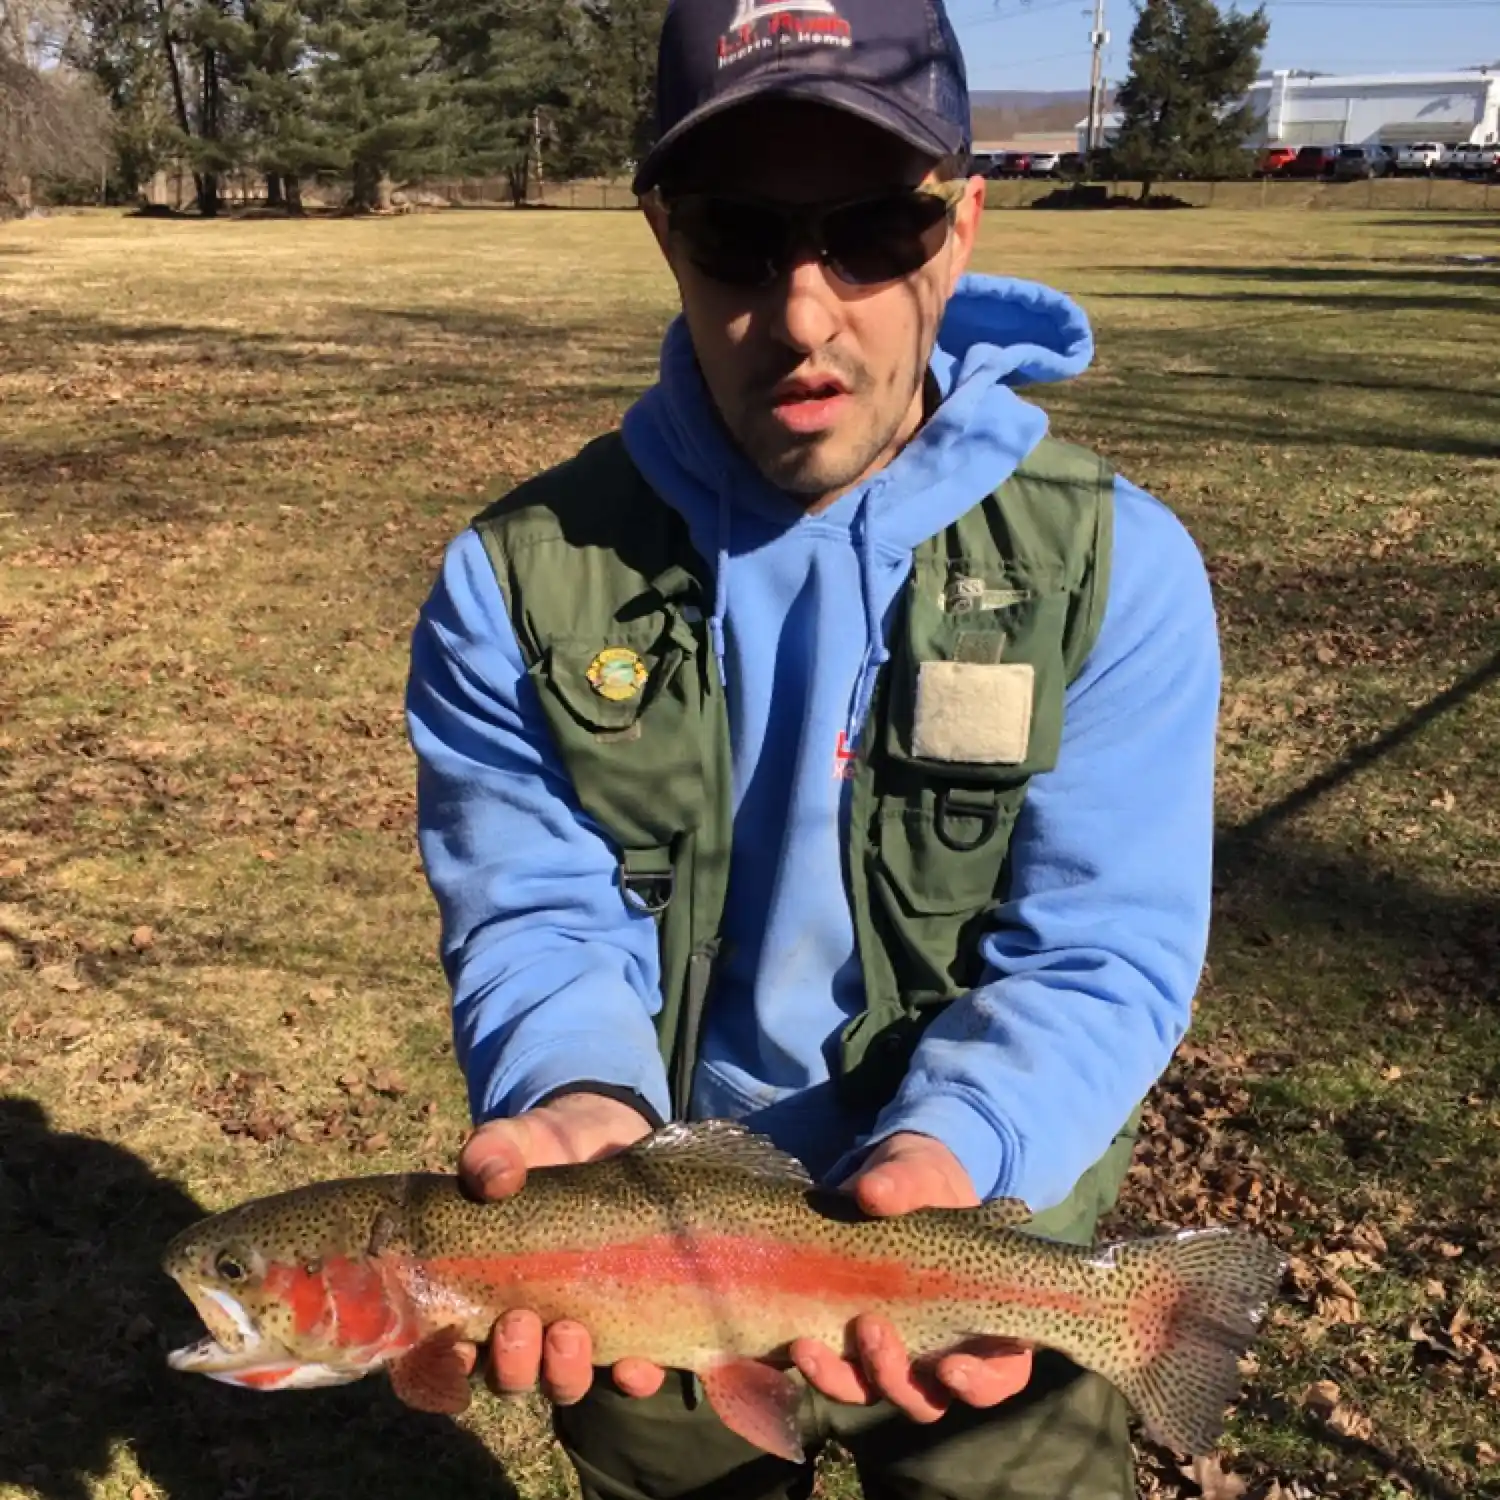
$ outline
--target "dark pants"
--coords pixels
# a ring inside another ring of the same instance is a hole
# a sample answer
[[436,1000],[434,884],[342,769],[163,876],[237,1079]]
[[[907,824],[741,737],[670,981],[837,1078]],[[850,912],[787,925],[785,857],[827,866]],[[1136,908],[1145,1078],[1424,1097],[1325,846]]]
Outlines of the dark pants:
[[[1028,1390],[995,1408],[980,1410],[957,1404],[935,1425],[913,1423],[887,1405],[864,1407],[832,1402],[809,1390],[803,1402],[803,1444],[811,1455],[832,1438],[848,1449],[857,1465],[865,1500],[1134,1500],[1135,1484],[1125,1401],[1109,1383],[1048,1352],[1038,1352]],[[762,1452],[723,1427],[705,1400],[691,1400],[689,1378],[671,1372],[659,1395],[642,1400],[621,1395],[603,1370],[589,1395],[575,1406],[555,1409],[556,1432],[579,1475],[585,1500],[806,1500],[814,1483],[811,1462],[801,1467]]]

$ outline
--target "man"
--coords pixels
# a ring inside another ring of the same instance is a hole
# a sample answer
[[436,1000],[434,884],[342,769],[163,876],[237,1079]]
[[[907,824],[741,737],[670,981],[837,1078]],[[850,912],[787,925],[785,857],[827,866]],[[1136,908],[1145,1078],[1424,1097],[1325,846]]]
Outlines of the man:
[[[1119,1188],[1138,1106],[1184,1031],[1207,940],[1218,653],[1210,592],[1197,550],[1168,511],[1091,456],[1047,438],[1047,418],[1010,388],[1081,373],[1093,350],[1083,312],[1045,286],[969,275],[985,184],[964,171],[970,120],[964,65],[940,0],[677,0],[664,21],[659,82],[660,138],[635,183],[682,302],[653,386],[612,433],[502,500],[453,543],[415,633],[407,711],[419,764],[420,845],[440,910],[459,1055],[478,1124],[459,1165],[474,1192],[513,1193],[528,1169],[622,1150],[668,1118],[740,1117],[879,1215],[1018,1195],[1034,1208],[1036,1230],[1085,1243]],[[802,1341],[789,1352],[810,1386],[802,1421],[808,1451],[835,1436],[854,1453],[868,1497],[1123,1497],[1134,1493],[1124,1403],[1108,1384],[1047,1353],[971,1347],[915,1368],[888,1323],[862,1318],[847,1352]],[[498,1391],[545,1390],[588,1497],[805,1497],[811,1472],[753,1448],[720,1424],[688,1378],[633,1360],[596,1372],[586,1329],[514,1310],[496,1326],[486,1373]]]

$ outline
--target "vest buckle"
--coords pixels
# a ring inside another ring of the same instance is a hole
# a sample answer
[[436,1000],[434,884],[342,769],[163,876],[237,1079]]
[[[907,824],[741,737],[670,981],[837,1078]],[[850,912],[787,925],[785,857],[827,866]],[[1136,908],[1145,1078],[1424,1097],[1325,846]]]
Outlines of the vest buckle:
[[627,905],[646,915],[659,916],[668,908],[675,893],[675,871],[670,867],[659,870],[632,870],[623,861],[619,870],[622,893]]
[[[988,842],[996,832],[999,821],[998,796],[992,792],[988,794],[944,785],[937,791],[934,807],[934,832],[939,841],[952,851],[962,853],[973,852]],[[958,838],[949,820],[958,818],[976,821],[978,825],[977,835],[968,839]]]

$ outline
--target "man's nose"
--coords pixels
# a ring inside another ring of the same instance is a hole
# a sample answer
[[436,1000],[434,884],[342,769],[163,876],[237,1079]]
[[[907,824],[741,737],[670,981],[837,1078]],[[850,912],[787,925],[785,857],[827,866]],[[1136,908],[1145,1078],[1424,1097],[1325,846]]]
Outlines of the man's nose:
[[803,352],[811,352],[829,343],[838,333],[841,300],[830,279],[830,273],[813,251],[809,250],[798,254],[771,292],[775,302],[772,327],[776,337],[790,348]]

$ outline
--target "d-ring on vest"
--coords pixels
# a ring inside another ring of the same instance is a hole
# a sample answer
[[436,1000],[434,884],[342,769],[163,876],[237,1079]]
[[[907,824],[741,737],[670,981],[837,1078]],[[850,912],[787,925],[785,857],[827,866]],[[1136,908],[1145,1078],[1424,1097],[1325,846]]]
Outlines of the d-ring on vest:
[[[988,914],[1006,890],[1009,839],[1031,776],[1054,767],[1061,743],[1065,690],[1093,647],[1108,594],[1114,474],[1097,456],[1047,438],[1002,487],[917,549],[851,782],[849,892],[867,1007],[843,1029],[837,1083],[846,1100],[877,1108],[895,1093],[925,1024],[982,976],[978,945]],[[488,507],[474,522],[496,573],[519,645],[580,806],[619,850],[622,899],[653,915],[659,926],[663,1001],[656,1025],[677,1114],[685,1114],[720,935],[733,837],[729,722],[707,631],[713,584],[680,516],[647,486],[612,433]],[[1134,1119],[1068,1203],[1037,1220],[1045,1232],[1087,1239],[1098,1210],[1116,1195],[1134,1136]],[[1019,710],[1004,725],[979,723],[998,693]],[[1029,720],[1017,693],[1030,686]]]

